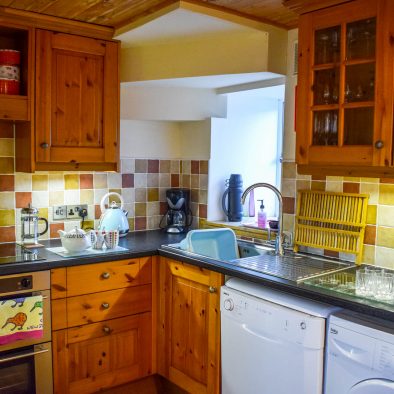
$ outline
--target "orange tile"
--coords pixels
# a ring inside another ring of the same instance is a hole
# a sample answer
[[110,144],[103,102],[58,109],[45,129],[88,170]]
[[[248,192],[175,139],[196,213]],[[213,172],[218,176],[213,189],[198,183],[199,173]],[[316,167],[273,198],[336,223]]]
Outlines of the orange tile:
[[80,189],[93,189],[93,174],[80,174]]
[[324,250],[324,256],[330,257],[339,258],[339,253],[338,251]]
[[0,227],[0,242],[14,242],[16,241],[15,232],[15,226],[9,226],[7,227]]
[[95,219],[100,219],[101,215],[101,210],[100,205],[95,205]]
[[16,192],[15,195],[16,208],[22,208],[27,207],[29,203],[32,203],[32,192]]
[[365,231],[364,243],[367,244],[371,245],[375,245],[376,241],[376,226],[367,225]]
[[283,197],[283,213],[288,214],[294,214],[295,212],[295,198],[291,197]]
[[135,217],[134,224],[135,230],[146,230],[147,224],[147,222],[146,217]]
[[14,183],[15,185],[14,175],[0,175],[0,192],[9,191],[14,191]]
[[207,216],[207,205],[203,204],[199,204],[199,218],[205,218],[206,220]]
[[199,174],[200,172],[200,162],[198,161],[192,160],[191,163],[191,174]]
[[354,183],[344,182],[343,185],[343,192],[346,193],[359,193],[360,191],[360,183]]
[[62,222],[58,223],[51,223],[50,226],[50,238],[59,238],[58,230],[64,230],[64,223]]
[[171,187],[175,188],[178,187],[179,187],[179,174],[171,174]]
[[12,157],[0,157],[0,174],[13,174],[14,172],[14,158]]

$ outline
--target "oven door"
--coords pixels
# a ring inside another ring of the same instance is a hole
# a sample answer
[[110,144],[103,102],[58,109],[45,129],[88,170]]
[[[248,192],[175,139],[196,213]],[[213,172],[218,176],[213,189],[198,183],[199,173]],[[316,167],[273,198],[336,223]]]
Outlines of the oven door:
[[10,299],[18,297],[26,297],[33,296],[42,295],[43,299],[43,336],[40,338],[24,340],[18,340],[8,344],[0,346],[0,356],[3,351],[24,347],[47,342],[51,342],[51,309],[50,290],[45,290],[41,291],[35,291],[23,293],[18,293],[16,296],[14,295],[1,296],[0,301],[7,299]]
[[52,354],[51,343],[49,342],[0,353],[0,394],[53,394],[52,364]]

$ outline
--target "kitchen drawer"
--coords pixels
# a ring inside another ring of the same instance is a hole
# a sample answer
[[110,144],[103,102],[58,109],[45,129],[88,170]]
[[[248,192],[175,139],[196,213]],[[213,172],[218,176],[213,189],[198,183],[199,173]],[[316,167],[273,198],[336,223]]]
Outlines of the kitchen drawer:
[[108,291],[85,295],[67,298],[67,317],[68,327],[86,324],[144,312],[151,310],[152,298],[152,293],[151,284]]
[[151,283],[151,257],[145,257],[147,258],[130,259],[96,264],[71,267],[67,268],[67,297],[93,293],[98,292],[146,284]]
[[119,385],[151,374],[152,368],[152,317],[150,312],[140,314],[82,326],[56,332],[54,336],[55,393],[76,393],[80,394],[97,392],[106,388]]

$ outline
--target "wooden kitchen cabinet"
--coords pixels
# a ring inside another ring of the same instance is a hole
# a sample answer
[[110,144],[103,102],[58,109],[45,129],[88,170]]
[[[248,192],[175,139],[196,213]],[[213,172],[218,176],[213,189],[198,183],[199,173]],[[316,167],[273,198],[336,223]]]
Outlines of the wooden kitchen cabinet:
[[394,22],[394,2],[387,0],[357,0],[345,4],[309,13],[301,16],[299,26],[299,66],[297,100],[297,132],[296,159],[300,172],[311,173],[325,169],[327,173],[342,175],[355,174],[359,171],[370,175],[374,170],[382,172],[393,173],[393,146]]
[[52,321],[54,381],[54,393],[93,393],[114,386],[119,385],[153,374],[152,357],[153,353],[152,342],[153,333],[152,272],[152,257],[141,258],[55,269],[51,273]]
[[159,307],[158,360],[158,372],[169,380],[190,393],[220,393],[220,286],[224,283],[224,278],[221,274],[173,260],[161,258],[160,265],[159,291],[160,297]]
[[119,44],[116,42],[38,29],[36,33],[36,66],[35,73],[36,91],[35,95],[36,109],[35,136],[35,168],[39,170],[73,170],[78,169],[101,170],[117,170],[119,155],[119,81],[118,68]]

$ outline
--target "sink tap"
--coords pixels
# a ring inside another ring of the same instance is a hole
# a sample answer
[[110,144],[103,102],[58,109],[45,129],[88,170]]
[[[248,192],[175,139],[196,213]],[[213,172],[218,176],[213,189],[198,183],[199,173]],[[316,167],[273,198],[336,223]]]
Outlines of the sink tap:
[[283,198],[281,192],[274,186],[270,184],[266,183],[256,183],[246,188],[241,197],[241,203],[244,204],[247,196],[251,191],[259,187],[263,188],[267,188],[273,191],[277,197],[279,202],[278,234],[276,238],[275,247],[275,254],[282,256],[284,255],[284,249],[283,244],[284,240],[283,231]]

